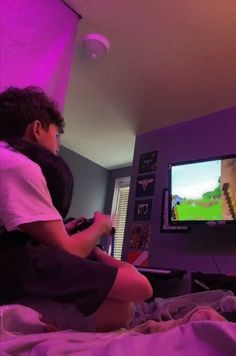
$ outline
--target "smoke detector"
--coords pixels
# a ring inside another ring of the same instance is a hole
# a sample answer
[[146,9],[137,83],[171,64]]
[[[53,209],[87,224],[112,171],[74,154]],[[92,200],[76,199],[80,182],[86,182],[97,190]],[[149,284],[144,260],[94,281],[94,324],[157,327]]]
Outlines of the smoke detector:
[[84,58],[95,60],[99,58],[104,56],[109,50],[110,48],[110,44],[107,38],[100,34],[96,33],[91,33],[84,36],[83,37],[81,41],[81,52]]

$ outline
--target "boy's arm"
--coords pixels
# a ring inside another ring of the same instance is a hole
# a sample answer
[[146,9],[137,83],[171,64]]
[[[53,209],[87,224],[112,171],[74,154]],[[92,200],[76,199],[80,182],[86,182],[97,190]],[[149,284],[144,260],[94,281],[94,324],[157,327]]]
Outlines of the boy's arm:
[[94,223],[87,229],[69,236],[62,221],[39,221],[20,225],[20,229],[37,240],[48,245],[56,246],[70,253],[79,257],[85,258],[93,251],[95,247],[97,242],[101,236],[109,234],[112,227],[110,217],[102,214],[98,212],[95,212],[94,217]]

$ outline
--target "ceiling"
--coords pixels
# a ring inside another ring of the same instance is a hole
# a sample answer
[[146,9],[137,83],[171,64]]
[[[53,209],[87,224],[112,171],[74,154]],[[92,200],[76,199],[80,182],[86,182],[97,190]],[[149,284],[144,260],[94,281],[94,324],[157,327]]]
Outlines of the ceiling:
[[[66,119],[66,132],[61,142],[67,147],[107,169],[113,169],[129,165],[132,161],[135,135],[192,119],[216,111],[235,106],[236,96],[236,0],[137,0],[133,1],[121,0],[64,0],[83,17],[79,24],[74,60],[64,114]],[[85,34],[95,32],[105,35],[109,39],[111,46],[109,53],[104,57],[94,61],[88,61],[81,58],[80,53],[81,38]]]

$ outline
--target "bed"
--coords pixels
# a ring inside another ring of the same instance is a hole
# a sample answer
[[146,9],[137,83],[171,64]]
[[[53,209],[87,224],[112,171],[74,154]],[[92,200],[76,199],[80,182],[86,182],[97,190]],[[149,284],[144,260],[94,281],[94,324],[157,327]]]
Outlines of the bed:
[[[228,321],[218,312],[219,308],[226,310],[235,310],[236,297],[231,292],[217,291],[219,293],[198,293],[193,296],[189,295],[175,298],[166,299],[156,298],[155,303],[150,306],[156,320],[152,320],[147,315],[150,311],[145,303],[136,310],[136,324],[130,330],[123,328],[115,331],[102,333],[94,332],[80,332],[72,329],[62,330],[57,330],[51,325],[44,321],[40,313],[32,308],[18,304],[0,306],[0,356],[17,355],[21,356],[64,355],[107,356],[136,355],[156,355],[207,356],[236,356],[236,323]],[[183,317],[174,318],[175,314]]]

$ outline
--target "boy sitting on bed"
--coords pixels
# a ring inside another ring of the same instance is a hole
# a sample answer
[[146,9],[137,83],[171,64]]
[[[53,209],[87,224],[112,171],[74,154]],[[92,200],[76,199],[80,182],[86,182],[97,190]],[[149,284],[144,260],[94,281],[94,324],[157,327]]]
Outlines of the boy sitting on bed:
[[[75,225],[76,221],[66,227],[63,222],[63,218],[53,203],[43,171],[42,167],[37,160],[24,153],[11,143],[16,139],[22,139],[22,143],[27,142],[39,145],[56,156],[59,152],[59,135],[63,133],[64,119],[57,109],[55,104],[39,88],[29,87],[24,89],[10,88],[0,94],[0,252],[0,288],[1,304],[12,303],[23,297],[53,300],[60,303],[73,303],[85,318],[92,315],[95,321],[96,330],[104,331],[122,327],[130,317],[132,302],[139,302],[150,298],[152,294],[152,288],[147,279],[128,263],[116,260],[98,248],[96,244],[101,236],[108,235],[112,227],[110,217],[99,212],[95,212],[93,217],[94,221],[90,227],[83,231],[69,235],[68,230]],[[95,253],[97,261],[91,261],[87,259],[91,252]]]

